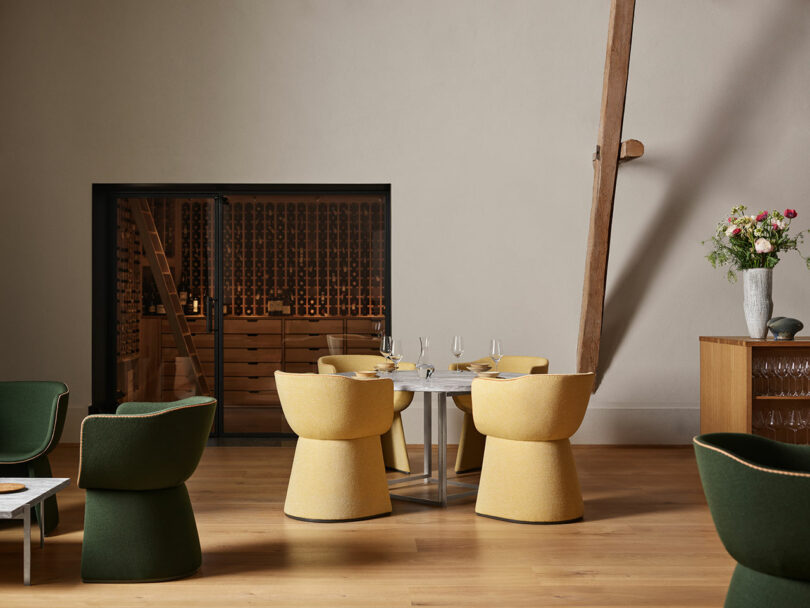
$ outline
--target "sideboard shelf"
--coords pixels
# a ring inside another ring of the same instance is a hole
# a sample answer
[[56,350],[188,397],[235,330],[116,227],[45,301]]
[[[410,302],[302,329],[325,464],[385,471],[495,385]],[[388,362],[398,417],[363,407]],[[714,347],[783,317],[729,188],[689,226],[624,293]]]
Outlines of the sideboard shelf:
[[760,411],[779,410],[785,415],[789,410],[810,408],[810,395],[758,395],[755,389],[754,362],[773,361],[781,357],[810,360],[810,336],[797,336],[793,341],[778,341],[771,339],[757,340],[742,336],[700,336],[700,433],[723,432],[751,433],[753,416]]

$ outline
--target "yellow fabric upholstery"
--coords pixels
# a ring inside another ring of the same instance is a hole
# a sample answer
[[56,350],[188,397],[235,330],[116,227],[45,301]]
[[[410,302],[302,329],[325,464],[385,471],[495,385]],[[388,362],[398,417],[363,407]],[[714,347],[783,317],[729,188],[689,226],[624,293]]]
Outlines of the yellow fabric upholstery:
[[584,508],[569,438],[579,428],[586,411],[594,381],[594,374],[532,375],[509,379],[475,379],[472,384],[473,414],[476,428],[487,437],[476,507],[476,514],[523,523],[559,523],[577,520],[583,516]]
[[[384,459],[386,468],[405,473],[410,473],[410,466],[401,416],[401,412],[409,406],[414,396],[414,392],[396,391],[393,398],[394,412],[394,418],[390,428],[381,438]],[[318,373],[323,374],[331,374],[369,370],[373,370],[375,365],[386,362],[385,357],[374,355],[330,355],[321,357],[318,361]],[[415,364],[407,362],[400,362],[399,369],[404,370],[415,370]]]
[[[472,415],[472,395],[453,396],[454,404],[465,413],[456,459],[455,468],[456,473],[462,473],[481,469],[485,444],[485,437],[476,430]],[[548,372],[549,363],[548,359],[541,357],[517,356],[503,356],[498,367],[498,371],[510,373],[535,374],[544,374]],[[494,361],[490,356],[470,362],[464,362],[450,365],[450,370],[467,369],[470,363],[485,363],[495,367]]]
[[389,379],[358,379],[339,376],[312,374],[295,374],[275,371],[275,379],[284,414],[292,429],[299,435],[289,482],[284,511],[290,517],[314,521],[347,521],[386,515],[392,511],[379,437],[389,429],[393,419],[393,382]]

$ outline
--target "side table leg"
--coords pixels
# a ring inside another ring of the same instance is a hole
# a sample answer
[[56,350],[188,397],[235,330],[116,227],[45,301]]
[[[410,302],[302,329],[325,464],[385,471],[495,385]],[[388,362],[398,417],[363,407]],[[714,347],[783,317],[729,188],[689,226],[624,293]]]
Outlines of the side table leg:
[[30,584],[31,552],[31,548],[30,543],[31,539],[30,512],[30,505],[25,505],[23,514],[24,534],[24,585],[29,586]]
[[447,441],[446,408],[446,401],[447,397],[446,393],[438,393],[438,467],[439,489],[439,500],[444,508],[447,506]]
[[44,548],[45,526],[45,502],[44,500],[40,502],[39,516],[38,518],[40,537],[40,548]]
[[424,472],[428,477],[425,483],[429,483],[429,478],[432,472],[432,398],[430,392],[423,392],[423,406],[424,410],[423,415],[424,426],[423,431],[424,455]]

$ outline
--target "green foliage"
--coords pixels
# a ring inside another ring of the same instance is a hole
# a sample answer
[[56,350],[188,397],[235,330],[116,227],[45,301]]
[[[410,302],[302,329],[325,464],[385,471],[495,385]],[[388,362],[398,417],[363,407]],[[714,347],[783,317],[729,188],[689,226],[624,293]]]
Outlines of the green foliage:
[[770,212],[764,211],[756,215],[745,215],[746,207],[741,205],[733,208],[727,220],[719,222],[714,234],[701,244],[711,243],[712,250],[705,256],[714,268],[728,266],[727,279],[731,282],[735,282],[737,278],[736,271],[755,268],[774,268],[780,260],[779,253],[796,250],[806,263],[810,270],[810,258],[805,258],[798,250],[798,244],[804,241],[804,232],[800,232],[793,236],[789,235],[791,221],[796,215],[795,210],[787,209],[784,214],[774,210]]

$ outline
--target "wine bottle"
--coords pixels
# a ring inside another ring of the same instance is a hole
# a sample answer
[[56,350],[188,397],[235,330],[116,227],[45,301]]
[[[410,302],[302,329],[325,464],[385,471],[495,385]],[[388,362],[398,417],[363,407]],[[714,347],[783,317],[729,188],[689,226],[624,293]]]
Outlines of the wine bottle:
[[188,299],[188,287],[185,281],[184,275],[182,276],[178,286],[178,295],[181,307],[185,307],[187,303]]

